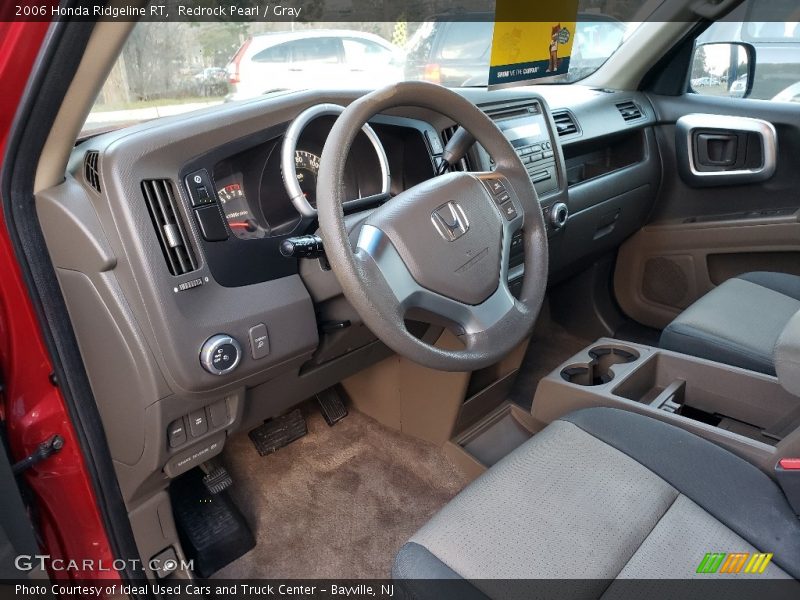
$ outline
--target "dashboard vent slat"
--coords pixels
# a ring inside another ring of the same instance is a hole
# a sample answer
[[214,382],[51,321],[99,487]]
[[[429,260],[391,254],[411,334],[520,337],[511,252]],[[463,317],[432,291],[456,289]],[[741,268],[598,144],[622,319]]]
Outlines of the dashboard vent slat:
[[177,203],[172,184],[169,180],[146,180],[141,183],[144,197],[164,256],[171,274],[176,276],[185,274],[196,269],[197,264],[186,234],[178,215]]
[[642,118],[643,114],[639,106],[631,100],[630,100],[615,104],[624,121],[633,121]]
[[[469,152],[468,154],[456,164],[449,167],[448,172],[461,171],[471,171],[471,165],[469,159]],[[445,147],[454,134],[458,127],[454,125],[443,130],[441,134],[442,142]]]
[[561,111],[554,111],[552,115],[556,126],[557,132],[560,137],[575,134],[579,131],[577,123],[575,119],[571,113],[562,109]]
[[90,150],[85,153],[84,160],[84,176],[87,183],[100,194],[101,192],[100,178],[98,165],[99,161],[99,152]]

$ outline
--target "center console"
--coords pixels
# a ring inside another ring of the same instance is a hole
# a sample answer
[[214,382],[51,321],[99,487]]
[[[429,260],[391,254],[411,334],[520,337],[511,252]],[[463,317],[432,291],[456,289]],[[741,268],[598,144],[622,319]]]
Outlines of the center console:
[[657,348],[610,339],[601,339],[569,359],[540,382],[533,403],[532,416],[539,421],[548,423],[571,411],[593,406],[614,407],[644,414],[677,425],[712,441],[744,457],[769,472],[773,469],[778,456],[790,456],[800,448],[800,399],[784,389],[777,378]]
[[[551,238],[566,226],[569,215],[567,200],[565,171],[556,133],[551,117],[542,99],[535,98],[500,103],[482,104],[481,108],[495,123],[515,150],[526,170],[539,198],[548,235]],[[518,296],[522,283],[524,252],[522,231],[518,231],[513,238],[509,266],[509,285],[513,294]],[[493,167],[493,160],[481,150],[481,161]]]
[[542,105],[535,101],[523,106],[515,106],[494,110],[486,113],[492,118],[519,155],[538,194],[542,196],[558,188],[558,181],[555,154],[555,144],[551,136]]
[[524,102],[482,107],[512,145],[526,169],[541,202],[548,234],[552,235],[565,226],[569,215],[569,211],[563,195],[558,193],[565,191],[565,183],[557,139],[546,110],[541,101],[528,99]]

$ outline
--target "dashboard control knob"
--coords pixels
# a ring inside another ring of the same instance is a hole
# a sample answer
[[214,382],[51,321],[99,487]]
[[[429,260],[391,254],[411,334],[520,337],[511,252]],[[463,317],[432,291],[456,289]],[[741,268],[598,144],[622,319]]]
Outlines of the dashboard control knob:
[[568,206],[564,203],[560,202],[552,205],[550,212],[550,221],[552,226],[556,229],[562,228],[566,224],[569,214]]
[[203,344],[200,354],[200,360],[201,364],[205,370],[214,375],[224,375],[233,371],[239,364],[241,360],[242,352],[241,346],[237,340],[231,336],[226,334],[218,334],[211,337]]

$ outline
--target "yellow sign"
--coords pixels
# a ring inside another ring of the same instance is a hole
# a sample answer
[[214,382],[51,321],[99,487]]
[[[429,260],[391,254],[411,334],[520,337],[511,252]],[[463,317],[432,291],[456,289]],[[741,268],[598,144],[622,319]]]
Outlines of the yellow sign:
[[[496,0],[495,20],[490,63],[489,87],[500,87],[520,84],[567,73],[575,35],[578,0],[566,0],[559,3],[558,10],[554,11],[549,2],[509,0]],[[569,20],[554,19],[555,16],[564,17]]]

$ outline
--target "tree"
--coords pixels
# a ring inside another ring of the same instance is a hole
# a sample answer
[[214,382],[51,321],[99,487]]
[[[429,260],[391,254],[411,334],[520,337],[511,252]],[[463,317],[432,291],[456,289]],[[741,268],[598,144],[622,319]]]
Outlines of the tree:
[[705,49],[701,46],[696,49],[693,60],[692,69],[692,78],[699,78],[708,75],[708,72],[706,64],[706,54]]
[[203,67],[224,67],[231,59],[243,42],[249,36],[250,22],[208,22],[206,23],[191,23],[192,36],[197,40],[201,52]]
[[131,100],[147,100],[177,96],[176,91],[180,89],[182,79],[191,65],[192,48],[196,47],[189,33],[189,23],[156,22],[141,22],[133,30],[123,51]]

